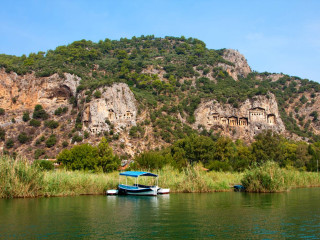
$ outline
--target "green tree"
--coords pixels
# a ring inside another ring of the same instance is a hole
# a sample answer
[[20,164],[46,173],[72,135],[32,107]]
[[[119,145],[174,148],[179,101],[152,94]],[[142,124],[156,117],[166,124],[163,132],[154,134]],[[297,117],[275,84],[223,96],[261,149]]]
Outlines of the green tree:
[[214,147],[214,143],[211,138],[205,136],[201,136],[191,135],[192,136],[176,141],[171,148],[171,153],[174,158],[174,160],[176,156],[181,162],[185,161],[183,159],[187,160],[188,163],[191,164],[198,162],[201,162],[205,164],[212,160],[213,160],[213,156],[215,148]]
[[65,148],[58,156],[56,161],[60,162],[69,169],[76,170],[89,170],[109,172],[117,169],[120,163],[119,157],[113,155],[112,148],[108,146],[107,139],[103,138],[97,147],[92,146],[88,144],[83,144],[73,147],[69,150]]
[[255,139],[256,140],[252,145],[252,152],[254,156],[257,163],[263,163],[269,161],[274,161],[278,162],[281,158],[281,147],[284,140],[282,136],[270,130],[266,130],[268,131],[264,131],[256,136]]
[[105,137],[103,137],[100,142],[97,148],[99,157],[98,158],[98,166],[101,167],[104,172],[108,172],[116,170],[119,167],[120,163],[120,159],[115,155],[113,155],[113,151],[111,147],[109,145]]
[[134,160],[136,165],[138,165],[139,168],[148,169],[160,169],[164,167],[165,165],[174,163],[173,162],[173,159],[171,155],[169,154],[163,154],[162,152],[156,151],[151,151],[147,152],[144,152],[136,156]]
[[59,154],[57,158],[57,161],[63,164],[67,169],[76,170],[93,170],[97,168],[98,150],[98,149],[88,144],[84,144],[76,146],[75,146],[69,150],[65,149],[61,152]]

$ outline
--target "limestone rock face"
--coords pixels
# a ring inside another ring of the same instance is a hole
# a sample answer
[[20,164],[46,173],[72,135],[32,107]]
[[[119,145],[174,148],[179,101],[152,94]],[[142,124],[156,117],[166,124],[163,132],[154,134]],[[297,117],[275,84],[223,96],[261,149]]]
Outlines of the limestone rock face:
[[75,96],[77,87],[81,79],[77,76],[66,73],[64,79],[57,74],[47,77],[43,77],[37,78],[33,73],[20,76],[15,73],[7,74],[3,68],[0,72],[0,108],[6,109],[6,112],[13,112],[17,113],[28,110],[32,111],[35,105],[40,104],[49,111],[53,111],[60,105],[68,104],[68,97]]
[[208,130],[212,129],[215,130],[220,130],[224,134],[234,138],[241,138],[249,141],[253,140],[254,136],[264,130],[271,129],[276,132],[283,133],[285,128],[278,111],[278,106],[274,95],[270,93],[266,96],[256,96],[251,99],[248,99],[239,106],[239,108],[235,108],[229,104],[225,104],[223,105],[214,100],[202,103],[195,112],[196,121],[194,125],[195,128],[201,125]]
[[226,72],[227,71],[230,76],[236,80],[238,80],[238,75],[245,77],[251,72],[251,69],[246,60],[245,57],[236,50],[230,49],[226,49],[224,52],[222,57],[226,60],[234,64],[234,66],[231,66],[223,63],[219,63],[218,66],[223,68]]
[[83,122],[85,127],[92,133],[98,133],[111,130],[111,125],[113,125],[115,129],[115,132],[119,132],[123,129],[127,127],[135,126],[136,122],[137,110],[135,97],[130,89],[127,84],[121,83],[111,85],[113,86],[105,88],[100,88],[99,90],[102,94],[100,98],[93,99],[85,105],[85,108],[83,114]]

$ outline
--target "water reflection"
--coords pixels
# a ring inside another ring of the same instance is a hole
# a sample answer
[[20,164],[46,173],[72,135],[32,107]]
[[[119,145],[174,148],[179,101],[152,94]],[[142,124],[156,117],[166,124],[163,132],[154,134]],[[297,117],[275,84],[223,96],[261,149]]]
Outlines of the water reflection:
[[146,239],[154,238],[159,239],[173,239],[186,238],[190,239],[205,238],[257,239],[264,238],[268,239],[281,238],[320,238],[320,210],[318,202],[320,198],[320,188],[312,189],[295,189],[288,193],[274,194],[253,194],[228,192],[224,193],[200,194],[173,194],[154,197],[132,196],[91,196],[56,198],[24,199],[0,200],[0,239],[30,239],[34,238],[57,239],[83,238],[106,239],[114,238],[119,239],[125,238]]

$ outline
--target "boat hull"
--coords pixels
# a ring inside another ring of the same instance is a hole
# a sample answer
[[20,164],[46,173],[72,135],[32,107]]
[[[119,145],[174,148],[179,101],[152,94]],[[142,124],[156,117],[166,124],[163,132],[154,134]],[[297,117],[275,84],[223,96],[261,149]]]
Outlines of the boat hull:
[[113,189],[111,190],[107,190],[106,193],[108,195],[118,195],[118,190]]
[[159,194],[169,194],[170,193],[170,189],[167,189],[159,188],[157,192]]
[[156,196],[157,194],[157,188],[149,187],[151,188],[143,188],[135,186],[118,185],[118,194],[121,195],[131,195],[148,196]]

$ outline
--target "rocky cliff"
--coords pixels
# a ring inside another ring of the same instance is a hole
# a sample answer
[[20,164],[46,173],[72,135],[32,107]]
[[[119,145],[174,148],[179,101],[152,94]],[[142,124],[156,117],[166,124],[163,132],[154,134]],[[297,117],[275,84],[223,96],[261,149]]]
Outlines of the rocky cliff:
[[17,120],[19,121],[21,112],[29,110],[32,111],[35,105],[40,104],[52,114],[57,107],[67,105],[69,102],[69,98],[76,95],[76,89],[81,79],[79,77],[67,73],[61,78],[57,73],[49,77],[38,78],[32,73],[20,76],[13,72],[9,74],[4,71],[4,69],[0,69],[0,108],[5,109],[7,114],[11,116],[17,116]]
[[247,61],[243,55],[239,53],[239,51],[231,49],[226,49],[224,52],[222,57],[226,60],[232,63],[234,65],[223,64],[225,63],[219,63],[218,66],[223,68],[233,79],[238,80],[238,76],[245,77],[251,72],[251,69],[247,62]]
[[256,96],[240,104],[238,108],[234,108],[231,104],[222,104],[214,100],[201,103],[195,112],[196,121],[194,125],[195,128],[206,128],[206,130],[212,130],[210,129],[221,131],[222,134],[235,138],[241,138],[251,142],[254,136],[264,130],[270,129],[280,133],[284,133],[285,129],[284,125],[280,117],[276,100],[273,94],[270,93],[266,96]]
[[[111,129],[111,124],[115,129],[115,133],[120,133],[124,129],[129,128],[136,125],[137,110],[135,97],[132,92],[129,88],[127,84],[122,83],[118,83],[111,87],[96,89],[101,92],[101,97],[91,100],[90,102],[85,104],[83,114],[82,120],[84,124],[86,130],[90,131],[93,134],[97,134],[112,130]],[[79,99],[83,98],[83,94],[80,94],[78,98]]]

